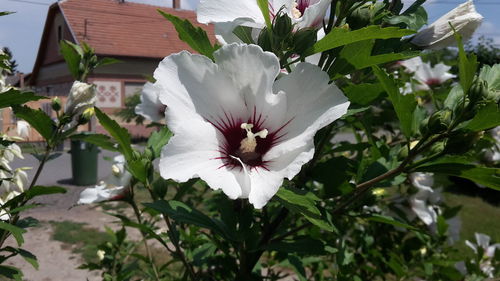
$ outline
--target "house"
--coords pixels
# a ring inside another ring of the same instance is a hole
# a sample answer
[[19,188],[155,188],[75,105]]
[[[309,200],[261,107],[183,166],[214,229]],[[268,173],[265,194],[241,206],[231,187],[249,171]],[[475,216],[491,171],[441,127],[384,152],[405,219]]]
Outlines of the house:
[[[85,42],[91,46],[99,57],[110,57],[119,59],[121,63],[101,67],[88,77],[88,81],[97,85],[97,106],[107,113],[111,113],[123,107],[126,98],[140,91],[147,77],[151,77],[158,64],[164,57],[182,50],[192,51],[185,43],[179,40],[177,32],[171,23],[158,13],[157,8],[181,18],[189,19],[192,23],[196,23],[196,15],[194,11],[181,10],[179,0],[173,0],[173,8],[168,8],[128,2],[124,0],[63,0],[52,4],[49,8],[42,37],[34,67],[27,84],[33,88],[38,94],[50,97],[59,96],[65,100],[73,81],[66,64],[59,52],[59,41],[66,40],[76,43]],[[143,135],[147,133],[143,127],[132,124],[123,124],[134,135]],[[50,100],[42,100],[39,106],[46,112],[51,113]],[[215,40],[212,26],[200,25],[206,30],[211,38]],[[103,129],[96,128],[100,133]]]

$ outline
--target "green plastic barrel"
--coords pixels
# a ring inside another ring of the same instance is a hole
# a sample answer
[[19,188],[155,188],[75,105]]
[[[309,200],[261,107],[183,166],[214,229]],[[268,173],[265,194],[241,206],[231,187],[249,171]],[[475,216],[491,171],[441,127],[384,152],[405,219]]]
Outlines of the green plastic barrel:
[[97,146],[80,140],[71,140],[71,149],[69,152],[71,155],[72,168],[73,184],[83,186],[91,185],[95,185],[97,181],[98,155],[99,151]]

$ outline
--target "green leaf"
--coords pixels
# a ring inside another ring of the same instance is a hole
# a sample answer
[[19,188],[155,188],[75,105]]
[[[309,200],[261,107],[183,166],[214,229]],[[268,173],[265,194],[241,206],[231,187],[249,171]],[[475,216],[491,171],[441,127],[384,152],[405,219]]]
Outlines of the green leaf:
[[147,207],[153,209],[165,215],[170,217],[174,220],[180,223],[185,223],[195,225],[200,227],[209,229],[222,236],[228,239],[233,240],[238,240],[232,233],[231,234],[222,222],[211,218],[200,212],[192,208],[181,202],[172,200],[168,201],[160,200],[152,203],[143,203]]
[[406,29],[401,29],[398,27],[389,27],[383,28],[377,25],[367,27],[352,31],[347,30],[343,28],[333,28],[325,37],[314,44],[310,49],[306,51],[306,56],[325,51],[338,47],[362,41],[374,39],[379,39],[400,38],[404,36],[410,35],[415,33],[415,31]]
[[485,65],[482,67],[480,72],[479,77],[480,78],[488,83],[488,87],[490,91],[500,91],[500,64],[496,64],[492,66]]
[[376,65],[392,62],[394,61],[407,59],[419,55],[419,52],[412,52],[408,51],[397,53],[389,53],[376,55],[372,55],[372,50],[374,46],[375,40],[365,40],[346,45],[341,51],[329,71],[330,77],[333,77],[337,74],[348,74],[356,69],[361,69]]
[[304,238],[293,241],[284,241],[271,243],[265,246],[265,250],[274,251],[286,253],[291,253],[307,255],[321,255],[325,254],[325,246],[322,241],[310,238]]
[[297,188],[280,188],[277,193],[278,199],[285,207],[291,211],[302,215],[309,221],[315,225],[321,228],[330,232],[334,230],[334,226],[325,219],[324,219],[319,209],[315,206],[315,201],[319,201],[319,198],[311,192],[295,189]]
[[385,216],[377,214],[373,214],[368,217],[366,217],[367,220],[383,223],[392,225],[396,227],[399,227],[409,229],[409,230],[421,232],[421,230],[408,224],[404,223],[393,218],[388,216]]
[[364,112],[370,109],[372,107],[366,106],[368,107],[355,108],[351,108],[347,110],[346,114],[343,115],[341,119],[344,119],[350,116],[352,116],[362,112]]
[[113,142],[109,136],[101,134],[91,134],[84,133],[80,134],[72,135],[71,138],[73,140],[79,140],[96,145],[104,149],[111,151],[118,151],[117,146],[117,144]]
[[152,133],[148,140],[147,146],[152,150],[154,157],[155,158],[156,158],[160,157],[161,151],[162,148],[167,144],[169,140],[173,135],[174,134],[165,127],[163,127],[160,131],[156,131]]
[[16,12],[5,11],[1,11],[0,14],[0,16],[3,16],[15,13]]
[[128,161],[132,160],[132,153],[133,151],[131,145],[130,135],[128,131],[124,128],[120,127],[119,124],[104,113],[98,108],[96,106],[95,110],[96,116],[100,123],[109,134],[118,142],[120,150],[127,160]]
[[139,159],[130,159],[127,163],[127,167],[130,173],[138,180],[143,183],[147,183],[148,175],[148,168],[151,161],[147,159],[143,158]]
[[243,26],[237,26],[233,31],[233,32],[243,43],[250,44],[255,44],[255,43],[252,37],[252,29],[251,27]]
[[500,190],[500,168],[490,168],[472,164],[464,159],[463,157],[454,157],[450,156],[431,162],[425,163],[416,168],[415,171],[439,173],[442,174],[459,177],[471,180],[477,183],[493,189]]
[[464,128],[468,130],[475,131],[483,131],[500,125],[500,111],[499,106],[495,103],[489,103],[484,107],[480,109],[474,117]]
[[114,58],[106,57],[98,61],[94,67],[96,68],[100,66],[111,65],[111,64],[122,63],[123,61]]
[[21,105],[27,102],[40,100],[41,99],[47,99],[47,97],[41,96],[39,96],[32,92],[22,92],[16,89],[12,88],[7,91],[1,94],[0,95],[0,108],[3,108],[12,106],[17,105]]
[[384,93],[384,89],[380,83],[373,84],[363,83],[364,84],[351,85],[347,86],[344,90],[344,92],[348,98],[350,102],[359,104],[360,105],[369,105],[380,96]]
[[[260,9],[265,20],[266,25],[269,30],[271,30],[272,26],[271,19],[270,20],[269,2],[268,0],[257,0],[257,3]],[[281,8],[280,6],[279,8]]]
[[[158,241],[164,246],[168,248],[168,246],[165,242],[161,237],[161,236],[156,233],[149,226],[144,224],[140,224],[132,221],[125,216],[119,214],[115,214],[106,212],[106,214],[119,218],[122,222],[123,226],[126,226],[135,228],[141,231],[141,232],[150,236]],[[107,231],[118,241],[116,242],[120,241],[123,242],[124,239],[126,234],[126,233],[123,227],[122,230],[118,231],[115,236],[115,233],[110,229]]]
[[59,45],[60,45],[60,51],[68,67],[68,68],[74,79],[79,80],[81,75],[80,64],[83,53],[81,52],[79,54],[80,47],[68,41],[64,40],[62,40]]
[[377,66],[373,66],[374,73],[377,77],[388,94],[400,122],[401,130],[405,136],[410,137],[412,133],[412,125],[413,113],[416,107],[416,102],[414,97],[412,94],[402,95],[399,91],[399,89],[393,80],[388,74]]
[[474,80],[474,79],[478,64],[477,61],[477,56],[472,53],[469,57],[465,52],[463,44],[462,38],[459,34],[455,32],[455,38],[456,38],[459,51],[459,72],[460,84],[465,93],[468,92]]
[[0,265],[0,276],[4,276],[10,279],[17,281],[22,281],[23,274],[21,270],[15,267],[11,266],[4,265]]
[[452,110],[458,109],[458,105],[462,104],[464,97],[464,93],[461,86],[458,84],[452,88],[444,102],[444,107],[449,109]]
[[11,224],[1,221],[0,222],[0,229],[12,233],[19,247],[20,246],[24,243],[24,241],[23,235],[26,231],[26,230]]
[[417,7],[415,12],[413,13],[407,13],[405,12],[404,14],[390,17],[386,20],[385,21],[390,24],[393,25],[397,25],[402,23],[412,30],[417,30],[427,23],[428,16],[424,8],[422,7]]
[[307,281],[305,268],[301,259],[294,255],[288,255],[288,261],[293,268],[299,279],[299,281]]
[[212,45],[206,32],[202,28],[193,26],[191,22],[187,19],[183,20],[177,17],[170,14],[164,12],[158,9],[157,11],[164,17],[173,24],[177,32],[180,39],[188,44],[192,48],[199,53],[208,57],[213,60],[213,52],[218,48]]
[[1,251],[5,251],[20,255],[24,260],[31,264],[34,268],[38,270],[39,266],[36,256],[34,255],[30,252],[20,248],[16,248],[8,246],[1,249],[0,248]]
[[28,201],[38,196],[43,195],[57,194],[62,193],[66,193],[66,189],[58,186],[35,186],[15,197],[4,204],[5,209],[6,208],[10,208],[12,206],[16,207],[17,206],[22,202],[24,201]]
[[54,133],[55,124],[52,120],[46,113],[41,110],[37,110],[30,108],[26,106],[13,106],[13,110],[16,116],[26,121],[39,133],[43,136],[46,141],[51,141]]

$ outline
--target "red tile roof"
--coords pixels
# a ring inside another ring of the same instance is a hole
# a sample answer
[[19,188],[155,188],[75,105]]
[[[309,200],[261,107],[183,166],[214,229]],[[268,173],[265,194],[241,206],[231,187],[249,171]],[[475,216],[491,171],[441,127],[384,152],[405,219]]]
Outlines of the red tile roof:
[[[159,9],[181,18],[189,19],[192,23],[196,23],[196,15],[194,11],[180,10],[128,2],[120,3],[116,0],[66,0],[57,2],[77,42],[84,41],[94,48],[97,54],[111,56],[126,56],[160,58],[186,49],[192,51],[187,45],[179,39],[176,31],[172,24],[161,16],[156,10]],[[214,42],[213,26],[199,25],[207,31]]]

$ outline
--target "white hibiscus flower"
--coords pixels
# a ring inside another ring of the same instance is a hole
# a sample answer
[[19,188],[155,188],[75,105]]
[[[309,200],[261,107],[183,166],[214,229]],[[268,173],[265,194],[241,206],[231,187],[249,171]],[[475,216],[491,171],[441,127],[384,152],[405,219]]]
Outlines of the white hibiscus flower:
[[[223,43],[239,42],[239,40],[232,32],[236,26],[245,26],[255,28],[256,35],[265,25],[265,20],[259,7],[256,0],[201,0],[198,6],[197,13],[197,18],[199,22],[204,24],[215,23],[215,32],[217,35],[217,39]],[[320,28],[327,10],[332,0],[268,0],[271,21],[276,16],[280,9],[290,17],[295,25],[296,29],[309,28]]]
[[438,215],[434,206],[436,204],[441,200],[441,193],[440,189],[433,189],[432,186],[434,184],[433,173],[421,173],[417,172],[410,175],[410,179],[413,186],[417,188],[418,192],[410,196],[409,200],[411,209],[417,217],[421,220],[427,225],[431,225],[436,223]]
[[132,177],[130,173],[125,169],[125,159],[123,155],[119,155],[114,157],[113,161],[112,170],[112,174],[107,177],[105,181],[101,181],[99,184],[92,188],[87,188],[81,192],[80,197],[77,204],[89,204],[101,202],[111,200],[115,200],[121,197],[126,191],[126,189],[130,183]]
[[167,105],[166,114],[167,125],[174,135],[162,151],[159,168],[162,177],[182,182],[197,177],[202,178],[212,189],[221,189],[230,199],[247,198],[257,208],[263,207],[277,191],[285,178],[292,179],[301,169],[302,165],[311,160],[314,153],[313,137],[318,130],[344,115],[349,105],[347,99],[334,84],[330,84],[328,75],[309,63],[300,63],[293,72],[275,81],[280,71],[280,65],[277,57],[255,45],[228,44],[214,53],[215,63],[203,56],[183,52],[166,57],[155,71],[154,77],[164,90],[159,99]]
[[457,77],[456,76],[448,72],[451,68],[451,67],[441,63],[431,66],[431,64],[423,62],[420,57],[416,57],[411,59],[400,62],[398,63],[407,69],[405,70],[410,73],[414,73],[413,78],[419,83],[414,86],[416,90],[421,90],[426,91],[431,89],[431,87],[438,86],[442,84],[450,79]]
[[465,242],[468,247],[469,247],[477,254],[480,247],[483,251],[483,256],[480,263],[480,267],[483,272],[490,278],[494,277],[495,269],[492,264],[491,260],[495,255],[496,250],[500,248],[500,243],[495,243],[497,244],[490,245],[490,240],[492,239],[488,235],[480,233],[475,233],[476,242],[477,244],[471,242],[467,240]]
[[148,120],[155,122],[160,122],[164,119],[166,106],[160,101],[159,96],[161,89],[158,84],[147,82],[144,86],[141,95],[141,103],[137,105],[135,109],[135,113],[142,116]]
[[470,39],[477,28],[481,25],[483,18],[476,10],[472,0],[470,0],[455,8],[424,29],[423,29],[416,34],[410,42],[416,45],[428,49],[439,49],[448,47],[453,45],[457,42],[454,37],[454,32],[450,25],[451,24],[456,31],[463,37],[464,41]]
[[30,131],[31,127],[28,122],[27,122],[23,120],[18,120],[16,126],[17,135],[22,138],[29,138]]

